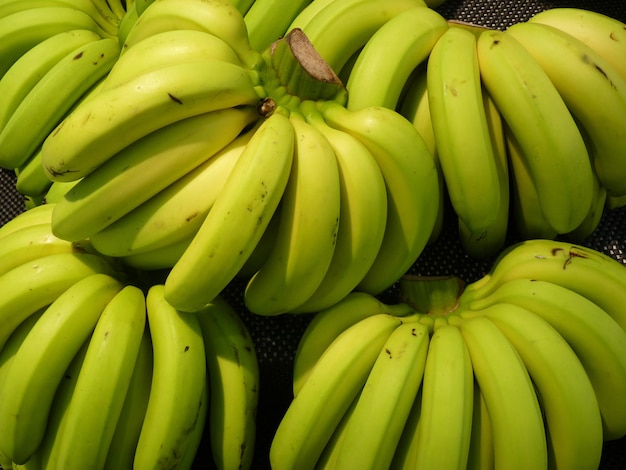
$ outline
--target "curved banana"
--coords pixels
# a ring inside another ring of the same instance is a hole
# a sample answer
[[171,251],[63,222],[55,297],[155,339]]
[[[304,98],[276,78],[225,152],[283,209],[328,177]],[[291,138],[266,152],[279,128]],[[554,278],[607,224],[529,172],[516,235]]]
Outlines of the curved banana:
[[372,367],[387,339],[396,328],[401,324],[401,320],[386,314],[370,316],[354,324],[337,337],[320,358],[284,414],[273,437],[269,454],[272,467],[277,470],[297,469],[301,470],[312,469],[342,417],[365,383]]
[[318,53],[335,72],[339,73],[355,52],[364,46],[374,33],[384,24],[399,13],[414,7],[425,7],[423,0],[346,0],[338,2],[331,2],[314,15],[302,29],[311,42]]
[[596,230],[600,224],[606,208],[608,195],[607,191],[601,184],[594,172],[594,195],[590,210],[581,224],[572,231],[564,235],[569,239],[577,243],[581,243],[588,239]]
[[45,169],[53,181],[71,181],[85,176],[117,153],[150,133],[186,118],[210,112],[239,106],[256,105],[259,100],[249,72],[239,66],[219,61],[206,60],[169,66],[142,75],[115,88],[97,94],[81,104],[61,122],[54,132],[47,138],[42,147],[42,158]]
[[346,295],[342,300],[319,312],[311,319],[299,340],[294,359],[293,376],[293,395],[297,396],[311,371],[324,352],[341,333],[351,326],[370,316],[381,314],[388,314],[400,317],[413,313],[413,309],[406,304],[402,303],[395,305],[386,305],[374,296],[361,292],[354,291]]
[[12,269],[0,276],[0,291],[4,293],[0,301],[0,351],[10,335],[21,322],[34,312],[50,304],[61,294],[78,281],[91,274],[100,273],[116,277],[120,277],[108,260],[96,254],[72,252],[53,254],[35,259]]
[[600,463],[603,439],[602,422],[600,411],[593,387],[581,362],[567,342],[548,322],[532,312],[516,305],[501,304],[490,308],[486,316],[495,323],[515,347],[526,367],[535,386],[545,421],[548,440],[548,457],[550,466],[556,468],[571,468],[579,465],[583,468],[597,468]]
[[118,27],[117,35],[119,42],[122,46],[125,44],[127,37],[130,32],[138,19],[138,7],[142,2],[141,0],[133,1],[133,4],[128,6],[125,14],[120,20]]
[[293,311],[298,313],[319,311],[337,303],[355,288],[369,270],[377,255],[384,236],[387,216],[387,194],[384,180],[377,162],[369,150],[353,135],[333,128],[326,123],[323,117],[312,102],[302,102],[301,107],[308,122],[319,129],[328,140],[335,154],[339,171],[340,197],[339,222],[333,256],[322,282],[307,300]]
[[476,380],[483,394],[492,424],[495,468],[519,469],[540,468],[548,468],[548,455],[546,437],[541,409],[531,379],[525,366],[512,344],[494,323],[484,315],[469,319],[459,319],[458,325],[468,349]]
[[429,104],[438,157],[450,200],[465,234],[463,238],[479,240],[488,236],[488,232],[494,224],[502,203],[502,180],[499,176],[495,153],[487,119],[477,55],[475,35],[462,28],[452,26],[446,30],[434,46],[428,59],[427,82]]
[[123,149],[83,178],[57,202],[52,217],[52,230],[58,237],[69,240],[80,240],[91,236],[124,216],[161,191],[211,158],[238,136],[243,129],[257,118],[256,110],[250,107],[224,109],[201,114],[175,122],[161,129],[152,132]]
[[234,49],[242,62],[248,69],[254,69],[258,67],[261,61],[260,53],[253,49],[248,38],[246,25],[242,15],[228,0],[219,0],[208,2],[201,0],[154,0],[148,8],[140,14],[127,36],[123,47],[131,47],[141,40],[159,32],[181,29],[206,31],[222,39]]
[[210,402],[208,416],[209,433],[213,458],[218,469],[237,469],[246,470],[252,468],[256,435],[256,417],[259,395],[259,368],[255,347],[246,324],[228,302],[218,296],[204,309],[196,314],[202,330],[205,346],[210,387]]
[[75,181],[65,182],[53,182],[48,189],[45,194],[44,200],[44,204],[52,206],[56,204],[65,194],[70,189],[80,181],[80,179]]
[[347,108],[353,110],[374,106],[382,106],[396,110],[401,94],[412,72],[421,64],[427,60],[434,46],[448,28],[447,20],[433,9],[418,6],[401,12],[390,19],[377,29],[361,50],[351,70],[346,85],[348,92]]
[[423,140],[413,125],[404,117],[389,108],[372,107],[351,112],[335,102],[324,102],[321,110],[326,120],[331,126],[352,134],[364,144],[376,159],[386,184],[388,206],[386,227],[381,247],[372,266],[356,288],[374,294],[379,293],[393,284],[410,268],[424,248],[430,237],[437,217],[438,206],[431,203],[438,198],[438,175],[434,160]]
[[626,331],[626,312],[622,307],[626,293],[626,266],[607,255],[590,248],[561,241],[535,239],[525,241],[511,246],[501,253],[495,261],[491,270],[481,279],[467,286],[463,295],[468,300],[486,297],[506,281],[523,278],[549,281],[574,291],[586,297],[604,309]]
[[103,274],[94,274],[75,283],[56,299],[45,311],[30,331],[14,357],[4,381],[12,386],[4,386],[0,392],[0,450],[18,464],[26,463],[37,449],[43,439],[55,392],[67,367],[82,345],[89,337],[108,302],[122,289],[122,285],[116,278]]
[[159,467],[189,469],[197,450],[206,418],[208,405],[208,388],[205,349],[201,328],[197,317],[177,311],[164,299],[164,288],[162,284],[154,284],[148,291],[146,298],[148,322],[153,346],[153,356],[154,364],[150,394],[145,417],[137,445],[134,461],[134,468],[150,468]]
[[214,205],[198,230],[190,245],[170,272],[165,282],[165,297],[176,308],[183,311],[192,311],[203,307],[219,294],[222,290],[237,274],[261,238],[280,202],[288,180],[294,156],[295,134],[292,122],[279,110],[267,117],[256,131],[238,159]]
[[347,423],[345,433],[339,448],[335,468],[388,468],[416,397],[427,367],[427,355],[430,359],[428,328],[418,322],[410,321],[399,325],[388,337],[372,367],[354,410]]
[[[101,38],[98,34],[90,30],[79,29],[60,32],[40,42],[17,59],[0,80],[0,93],[3,98],[0,102],[0,131],[4,127],[20,104],[36,84],[65,56],[78,47]],[[26,3],[20,0],[20,4]]]
[[590,159],[583,139],[573,118],[554,85],[538,63],[512,35],[497,30],[484,30],[476,41],[482,82],[501,113],[508,127],[519,143],[536,189],[543,213],[550,225],[559,233],[568,233],[582,222],[590,208],[593,192],[593,177]]
[[626,26],[623,22],[599,12],[581,8],[574,8],[557,7],[544,10],[531,17],[528,22],[546,24],[557,28],[578,39],[592,48],[616,69],[626,81],[626,64],[624,60],[626,53]]
[[[626,118],[626,79],[589,46],[554,27],[539,23],[523,22],[507,28],[507,32],[521,43],[547,74],[570,111],[582,128],[589,142],[589,151],[595,172],[603,187],[609,192],[617,195],[626,194],[626,134],[623,129]],[[576,76],[577,80],[572,80],[571,76]]]
[[466,468],[469,452],[473,414],[474,376],[468,348],[458,327],[447,324],[436,328],[431,337],[426,359],[422,389],[420,427],[416,450],[416,468]]
[[303,119],[302,115],[291,112],[290,118],[295,134],[294,156],[288,182],[281,200],[279,224],[274,245],[266,260],[248,282],[245,289],[244,301],[248,310],[256,314],[275,315],[289,312],[299,307],[311,297],[324,279],[334,254],[338,226],[340,222],[340,183],[337,159],[330,143],[323,133]]
[[474,402],[472,416],[472,425],[467,465],[467,470],[492,470],[494,466],[493,431],[489,414],[483,394],[476,381],[474,381]]
[[358,393],[341,418],[327,442],[315,465],[315,469],[332,469],[337,468],[336,464],[342,443],[345,437],[348,424],[353,414],[359,399],[361,393]]
[[43,167],[41,156],[41,152],[38,150],[28,158],[28,159],[15,169],[16,177],[15,187],[16,191],[26,197],[39,199],[47,193],[53,182],[48,177]]
[[8,70],[21,56],[41,42],[50,37],[62,32],[81,29],[93,31],[103,38],[108,36],[90,15],[80,10],[66,5],[26,9],[0,18],[0,78],[2,78]]
[[397,445],[391,462],[389,466],[389,470],[415,470],[417,445],[419,441],[421,411],[422,409],[421,403],[422,391],[421,385],[415,397],[403,430]]
[[0,227],[0,240],[9,235],[23,228],[35,225],[47,223],[50,224],[51,220],[51,215],[54,208],[54,204],[42,204],[22,212],[6,222],[5,224]]
[[154,34],[129,47],[122,48],[120,56],[111,69],[104,82],[102,90],[114,88],[131,80],[145,73],[156,71],[167,66],[176,64],[209,60],[223,61],[235,65],[241,65],[240,60],[230,45],[220,38],[206,31],[190,30],[170,30]]
[[291,23],[287,29],[287,32],[294,29],[304,29],[307,23],[324,8],[335,0],[312,0],[309,4],[304,7],[300,13],[293,19]]
[[173,267],[178,261],[191,242],[193,237],[189,237],[176,242],[146,251],[137,253],[133,253],[117,258],[122,264],[139,270],[150,271],[169,269]]
[[507,303],[517,305],[531,311],[545,320],[563,337],[574,351],[585,369],[587,375],[593,386],[602,416],[605,440],[618,439],[626,434],[626,404],[621,400],[615,400],[615,396],[621,396],[626,393],[626,331],[615,322],[602,308],[583,296],[565,287],[546,281],[530,279],[514,279],[503,284],[491,294],[470,304],[469,309],[479,310],[498,303]]

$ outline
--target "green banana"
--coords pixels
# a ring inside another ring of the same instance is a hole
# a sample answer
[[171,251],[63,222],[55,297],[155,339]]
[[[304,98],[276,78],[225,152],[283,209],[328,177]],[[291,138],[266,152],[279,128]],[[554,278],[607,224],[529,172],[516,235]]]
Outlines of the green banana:
[[287,116],[278,110],[265,119],[246,146],[231,172],[222,191],[185,252],[169,273],[165,282],[165,297],[176,308],[183,311],[192,311],[201,308],[215,298],[237,274],[261,238],[280,202],[288,180],[294,156],[295,136],[293,125]]
[[389,466],[389,470],[415,470],[416,458],[416,454],[420,430],[422,388],[421,386],[417,392],[403,430],[397,445],[391,462]]
[[15,170],[16,177],[15,190],[26,197],[36,198],[40,198],[47,193],[53,182],[48,177],[43,167],[40,150],[36,152],[32,155]]
[[262,52],[274,42],[284,36],[288,31],[289,27],[292,22],[300,13],[305,8],[310,4],[312,0],[255,0],[245,14],[244,19],[250,43],[253,49]]
[[24,211],[7,221],[4,225],[0,226],[0,240],[14,232],[26,227],[51,222],[51,215],[54,208],[54,204],[43,204],[37,206],[30,210]]
[[288,28],[287,27],[287,32],[294,29],[304,29],[307,23],[324,8],[328,5],[334,2],[334,0],[312,0],[292,21]]
[[472,425],[468,458],[467,465],[467,470],[488,470],[494,468],[493,432],[488,409],[482,392],[476,381],[474,381],[474,402],[472,416]]

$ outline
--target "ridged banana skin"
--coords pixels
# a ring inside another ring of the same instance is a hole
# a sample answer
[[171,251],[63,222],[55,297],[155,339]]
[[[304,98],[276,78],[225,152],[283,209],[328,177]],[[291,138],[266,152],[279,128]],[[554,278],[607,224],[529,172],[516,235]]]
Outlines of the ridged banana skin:
[[520,469],[539,468],[547,468],[548,462],[546,438],[542,414],[533,385],[526,368],[512,344],[494,323],[485,316],[464,320],[460,320],[458,324],[468,349],[476,379],[484,396],[491,420],[493,432],[495,468]]
[[343,415],[329,439],[315,465],[315,470],[328,470],[337,468],[337,460],[341,447],[341,446],[346,434],[347,426],[353,414],[360,396],[358,393],[357,395]]
[[48,71],[68,53],[80,46],[100,38],[98,34],[90,30],[71,30],[61,32],[42,41],[22,55],[10,68],[0,80],[0,92],[3,98],[0,102],[0,129],[4,128],[13,113],[29,92],[45,75]]
[[381,247],[371,268],[356,288],[374,294],[380,293],[399,279],[409,268],[422,251],[430,238],[438,214],[438,206],[431,203],[438,198],[439,178],[433,157],[415,127],[404,117],[389,108],[372,107],[350,112],[337,103],[325,102],[321,108],[326,120],[331,126],[354,135],[368,148],[377,161],[386,184],[388,207],[386,228]]
[[425,366],[422,388],[420,428],[416,451],[416,468],[452,468],[462,469],[466,468],[469,452],[473,414],[474,375],[469,353],[462,334],[456,326],[444,325],[435,329],[430,340]]
[[511,246],[501,253],[495,261],[491,270],[481,279],[466,287],[464,294],[469,299],[486,297],[501,285],[511,280],[522,278],[547,281],[563,286],[580,294],[597,304],[609,314],[622,328],[626,330],[626,313],[623,308],[626,291],[626,266],[607,255],[589,248],[568,242],[536,239],[522,242]]
[[124,45],[127,37],[134,25],[138,19],[138,14],[137,7],[140,2],[137,1],[128,6],[125,15],[121,19],[118,26],[117,36],[119,41],[121,45]]
[[[106,459],[108,449],[120,415],[131,379],[146,323],[146,305],[144,293],[136,286],[126,285],[106,305],[98,320],[90,340],[73,395],[66,414],[65,423],[58,442],[59,447],[55,463],[57,467],[69,469],[102,468]],[[99,413],[95,410],[107,410]]]
[[434,134],[437,144],[437,152],[450,200],[458,217],[473,237],[480,238],[494,222],[500,208],[501,201],[500,180],[484,105],[475,35],[464,29],[453,26],[446,30],[434,46],[428,58],[427,81],[429,104]]
[[4,345],[7,339],[19,324],[30,315],[40,309],[50,304],[62,293],[81,279],[91,274],[100,273],[117,277],[118,274],[109,262],[98,255],[87,253],[60,253],[46,256],[30,261],[15,268],[0,276],[0,291],[4,293],[0,303],[0,350]]
[[[448,24],[444,17],[434,10],[419,6],[404,11],[395,16],[381,26],[366,43],[359,54],[351,70],[346,86],[348,90],[347,108],[353,110],[373,106],[382,106],[396,110],[402,92],[413,70],[428,59],[433,47],[448,28]],[[377,83],[374,88],[371,83]]]
[[4,167],[19,167],[39,149],[48,135],[59,123],[76,102],[101,78],[108,73],[119,53],[119,48],[116,38],[102,38],[78,47],[63,58],[39,81],[22,101],[0,133],[0,161]]
[[329,4],[335,0],[312,0],[293,20],[289,27],[288,26],[287,32],[293,29],[304,29],[306,25],[313,17]]
[[208,390],[205,348],[201,328],[197,317],[176,310],[164,299],[164,288],[162,284],[155,284],[148,291],[146,298],[148,320],[153,346],[153,371],[150,396],[134,459],[134,468],[190,468],[191,462],[187,461],[195,455],[197,448],[197,433],[202,434],[208,405]]
[[[387,215],[387,196],[385,183],[377,162],[371,153],[360,141],[350,134],[330,127],[317,110],[305,111],[307,120],[321,131],[328,140],[335,154],[339,171],[340,197],[339,222],[333,256],[325,276],[313,294],[292,312],[315,312],[329,307],[337,303],[355,288],[369,270],[377,255],[380,248],[385,231]],[[316,107],[310,102],[302,102],[301,109]]]
[[412,406],[394,453],[393,458],[389,466],[389,470],[415,470],[417,445],[419,441],[419,434],[421,414],[421,408],[422,387],[419,387]]
[[510,34],[494,30],[488,30],[481,33],[477,42],[478,56],[482,82],[496,104],[508,126],[520,145],[537,191],[542,210],[550,225],[559,233],[566,233],[578,226],[585,217],[590,207],[593,194],[593,177],[591,163],[584,141],[571,114],[551,80],[526,49]]
[[121,283],[113,277],[102,274],[95,274],[77,282],[56,299],[44,312],[28,334],[13,359],[4,381],[11,386],[4,386],[0,392],[0,449],[16,463],[23,464],[35,453],[43,438],[55,391],[61,381],[63,374],[80,347],[92,332],[106,305],[122,287]]
[[42,41],[61,32],[81,29],[93,31],[102,37],[107,37],[92,17],[77,9],[66,6],[49,7],[33,8],[22,11],[0,18],[0,55],[2,62],[0,69],[0,78],[4,76],[8,69],[24,54]]
[[242,67],[224,62],[207,60],[199,62],[174,65],[144,74],[116,88],[97,94],[79,106],[65,118],[46,140],[42,147],[42,157],[44,166],[52,181],[72,181],[85,176],[120,151],[150,133],[183,119],[201,114],[233,107],[257,104],[259,99],[254,87],[250,73]]
[[354,53],[365,45],[374,33],[389,20],[403,11],[416,7],[425,7],[423,0],[348,0],[339,2],[332,2],[325,6],[311,18],[309,22],[302,28],[318,53],[336,73],[340,71]]
[[474,406],[472,414],[472,426],[467,465],[467,470],[493,470],[494,464],[493,435],[491,421],[484,397],[482,392],[476,381],[474,381]]
[[94,248],[100,252],[109,256],[127,256],[149,252],[183,241],[189,242],[208,214],[236,162],[253,134],[253,131],[247,131],[234,139],[205,162],[174,182],[116,221],[91,236],[90,241]]
[[52,230],[58,237],[69,240],[79,240],[92,236],[127,214],[212,157],[235,138],[249,124],[257,118],[255,109],[251,107],[229,108],[201,114],[175,122],[161,129],[154,131],[123,149],[77,183],[56,204],[52,217]]
[[393,458],[395,450],[419,389],[422,384],[430,341],[427,327],[417,322],[407,322],[397,327],[388,337],[373,366],[357,402],[356,407],[350,418],[337,457],[336,468],[388,468]]
[[555,27],[571,35],[591,47],[617,70],[625,81],[626,79],[626,64],[623,58],[626,54],[626,26],[623,22],[601,13],[581,8],[551,8],[535,14],[528,22],[545,24]]
[[329,141],[318,129],[307,122],[300,114],[291,113],[290,118],[295,134],[294,156],[288,182],[281,200],[279,225],[274,246],[267,259],[246,285],[244,299],[247,308],[253,313],[263,315],[276,315],[289,312],[299,307],[313,295],[326,275],[334,254],[340,217],[340,179],[336,155]]
[[368,317],[345,330],[327,349],[317,363],[296,397],[292,401],[283,416],[274,435],[270,449],[270,463],[275,470],[295,469],[304,470],[313,468],[342,417],[356,396],[360,392],[381,349],[392,332],[401,324],[401,320],[389,315],[383,314]]
[[131,469],[133,465],[134,455],[147,407],[151,385],[153,361],[151,339],[147,328],[145,328],[142,337],[126,395],[115,430],[111,439],[103,469],[110,470]]
[[246,325],[238,314],[224,298],[218,296],[204,309],[197,314],[204,338],[210,387],[210,402],[207,420],[213,459],[218,469],[237,469],[246,470],[252,468],[257,427],[256,420],[260,385],[259,368],[255,345]]
[[[610,63],[606,61],[589,46],[554,27],[538,23],[523,22],[509,27],[506,32],[519,41],[540,65],[549,77],[563,99],[568,108],[586,134],[590,147],[589,151],[595,172],[601,183],[609,192],[617,195],[626,194],[626,134],[623,129],[626,118],[626,81]],[[576,76],[577,80],[571,80],[571,76]]]
[[257,51],[262,52],[274,42],[286,34],[291,23],[305,7],[309,5],[312,0],[255,0],[245,14],[244,19],[247,28],[249,40],[253,49]]
[[402,303],[395,305],[386,305],[374,296],[361,292],[353,291],[345,296],[340,302],[318,312],[308,324],[300,339],[295,353],[293,373],[293,393],[296,397],[311,371],[324,352],[341,333],[353,325],[370,316],[381,314],[389,314],[401,317],[413,313],[413,309],[406,304]]
[[261,58],[260,53],[254,50],[250,43],[244,18],[228,0],[213,0],[208,2],[200,0],[156,0],[139,17],[128,34],[123,47],[131,47],[142,39],[159,32],[180,29],[207,31],[221,38],[235,50],[241,61],[247,68],[254,69],[260,64]]
[[602,421],[594,389],[582,363],[564,338],[548,322],[532,312],[516,305],[501,304],[490,308],[487,317],[497,325],[515,347],[527,368],[536,389],[544,416],[548,441],[548,457],[550,466],[556,468],[597,468],[600,464],[603,440]]
[[218,60],[237,65],[243,65],[230,45],[220,38],[206,31],[190,30],[169,30],[149,36],[130,47],[122,48],[120,56],[107,76],[103,85],[103,90],[114,88],[131,80],[142,74],[158,70],[166,66],[182,63],[209,60]]
[[621,327],[601,308],[590,300],[575,292],[552,282],[529,279],[516,279],[504,283],[489,296],[471,303],[469,308],[473,310],[482,309],[498,303],[509,303],[528,309],[551,324],[568,343],[577,355],[592,383],[602,416],[605,440],[616,439],[626,435],[626,405],[623,400],[615,400],[615,396],[624,396],[626,392],[626,331]]
[[268,117],[255,132],[231,172],[220,195],[187,249],[167,277],[165,284],[165,298],[176,308],[183,311],[192,311],[200,309],[216,297],[237,274],[261,238],[280,202],[288,180],[294,156],[295,140],[294,128],[288,117],[280,112],[275,112]]

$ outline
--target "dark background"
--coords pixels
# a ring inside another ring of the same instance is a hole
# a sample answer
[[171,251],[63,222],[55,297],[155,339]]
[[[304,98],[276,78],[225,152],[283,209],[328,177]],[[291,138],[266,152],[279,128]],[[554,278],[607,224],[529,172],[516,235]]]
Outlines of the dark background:
[[[258,439],[254,469],[268,469],[267,454],[274,431],[291,399],[291,366],[297,343],[311,316],[307,315],[285,315],[277,317],[263,317],[250,314],[243,306],[241,295],[244,284],[235,280],[224,292],[224,297],[234,305],[247,323],[256,344],[261,377],[260,401],[258,415]],[[503,29],[514,23],[527,20],[530,16],[544,9],[558,7],[576,7],[597,11],[626,22],[626,4],[619,0],[585,0],[568,2],[523,0],[449,0],[437,8],[446,18],[462,20],[493,28]],[[435,244],[426,248],[411,270],[413,274],[428,275],[457,275],[469,283],[482,277],[491,266],[494,258],[478,261],[474,260],[466,255],[461,248],[456,232],[456,220],[448,206],[446,222],[441,235]],[[605,253],[626,264],[626,208],[605,213],[600,225],[594,234],[581,244]],[[0,169],[0,226],[23,211],[23,200],[14,190],[15,178],[12,172]],[[626,470],[626,438],[605,443],[600,470]],[[203,446],[198,457],[198,467],[210,466],[207,446]],[[396,290],[394,286],[381,296],[381,300],[391,303],[395,302]],[[507,245],[516,242],[515,234],[510,234]],[[623,401],[626,397],[614,397]]]

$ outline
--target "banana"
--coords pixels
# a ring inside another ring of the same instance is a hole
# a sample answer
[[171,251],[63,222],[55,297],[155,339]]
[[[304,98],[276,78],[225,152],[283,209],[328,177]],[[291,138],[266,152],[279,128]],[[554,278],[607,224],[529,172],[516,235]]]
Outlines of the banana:
[[80,105],[66,117],[46,140],[42,147],[42,158],[45,169],[53,181],[71,181],[85,176],[121,150],[154,131],[186,118],[210,112],[239,106],[256,105],[259,99],[254,87],[250,73],[239,66],[219,61],[206,61],[178,64],[144,74],[118,87],[99,93]]
[[137,14],[137,16],[141,16],[146,9],[153,3],[153,0],[136,0],[135,3],[135,7]]
[[[414,69],[427,60],[434,46],[448,29],[448,24],[445,18],[432,9],[417,6],[404,11],[391,18],[374,33],[361,50],[351,70],[346,86],[348,90],[347,108],[353,110],[374,106],[382,106],[396,110],[403,89]],[[377,84],[372,88],[372,83]]]
[[312,0],[255,0],[245,14],[244,19],[250,43],[254,50],[261,52],[268,48],[272,43],[285,35],[288,31],[290,25],[303,9],[309,5]]
[[311,42],[318,53],[334,71],[338,73],[356,51],[363,47],[375,32],[390,19],[404,11],[416,7],[425,7],[423,0],[346,0],[338,2],[331,2],[314,15],[302,29]]
[[468,349],[476,380],[483,394],[492,424],[495,468],[519,469],[540,468],[547,468],[548,463],[546,437],[541,410],[533,385],[526,368],[515,348],[497,326],[484,315],[469,319],[462,319],[457,323]]
[[82,345],[88,338],[108,302],[123,288],[117,279],[105,274],[95,274],[77,282],[57,298],[45,311],[30,331],[14,357],[4,380],[12,386],[4,386],[0,392],[0,449],[17,464],[24,464],[34,454],[43,439],[55,392],[67,367]]
[[[589,46],[554,27],[539,23],[522,22],[508,28],[507,32],[521,43],[547,74],[570,111],[584,131],[590,144],[589,152],[595,172],[602,185],[609,192],[617,195],[626,194],[626,175],[624,155],[626,151],[626,135],[623,131],[623,124],[626,119],[626,80],[606,61]],[[578,80],[571,80],[571,76],[576,76]]]
[[0,240],[9,235],[23,228],[35,225],[47,223],[51,223],[51,215],[54,208],[54,204],[41,204],[29,210],[21,212],[6,222],[4,225],[0,226]]
[[594,195],[590,210],[581,224],[572,231],[564,235],[569,239],[577,243],[581,243],[588,239],[593,234],[600,224],[607,204],[607,199],[608,195],[606,190],[601,184],[594,172]]
[[90,340],[73,395],[65,416],[65,422],[59,438],[55,464],[60,468],[73,469],[102,468],[106,460],[108,449],[120,415],[131,379],[146,324],[146,303],[144,294],[137,286],[127,285],[120,290],[108,303],[100,315]]
[[342,417],[365,383],[372,367],[387,339],[402,321],[387,314],[369,316],[353,325],[338,336],[319,359],[308,378],[285,412],[273,437],[269,455],[272,468],[277,470],[294,469],[312,469]]
[[35,198],[39,198],[46,194],[53,182],[48,177],[43,167],[40,151],[35,151],[21,166],[15,169],[16,177],[15,189],[19,193],[27,197]]
[[152,345],[150,336],[147,328],[145,328],[142,337],[126,395],[115,430],[111,439],[103,469],[108,470],[132,469],[136,447],[145,415],[150,392],[152,373]]
[[162,284],[154,284],[148,291],[146,298],[148,321],[153,347],[154,364],[150,394],[145,417],[137,445],[134,461],[134,468],[189,468],[199,444],[198,433],[202,435],[208,406],[208,391],[206,361],[204,342],[198,317],[177,311],[164,299],[164,288]]
[[376,159],[386,184],[388,206],[386,227],[381,247],[371,268],[358,285],[358,289],[374,294],[380,293],[399,279],[411,266],[424,248],[430,237],[437,217],[438,207],[431,202],[438,198],[438,175],[434,160],[416,129],[406,118],[388,108],[372,107],[350,112],[339,104],[328,101],[324,103],[321,110],[326,120],[331,126],[349,133],[360,139]]
[[359,392],[343,415],[329,439],[315,465],[315,469],[324,470],[337,468],[337,460],[341,447],[343,441],[345,437],[348,424],[353,414],[360,396]]
[[556,7],[544,10],[529,18],[529,22],[549,25],[557,28],[571,35],[589,46],[600,55],[617,70],[624,80],[626,80],[626,65],[623,59],[626,54],[626,37],[625,24],[617,19],[595,11],[579,8],[560,8]]
[[249,124],[257,118],[256,110],[251,107],[229,108],[201,114],[175,122],[140,139],[120,151],[78,182],[56,204],[52,217],[52,230],[58,237],[70,240],[80,240],[91,236],[124,216],[150,198],[212,157],[235,138]]
[[119,54],[119,47],[116,39],[104,38],[82,45],[65,56],[43,76],[22,101],[0,133],[0,163],[6,167],[19,167],[38,150],[48,135],[59,123],[74,104],[101,78],[107,74]]
[[567,242],[536,239],[524,241],[511,246],[502,252],[494,262],[492,269],[481,279],[467,286],[463,295],[468,300],[486,297],[502,284],[511,280],[523,278],[549,281],[574,291],[586,297],[604,309],[622,328],[626,330],[626,313],[622,307],[626,290],[626,266],[605,254],[589,248]]
[[626,331],[621,327],[600,307],[580,294],[552,282],[530,279],[516,279],[504,283],[490,295],[469,304],[471,310],[480,310],[499,303],[513,304],[529,310],[547,321],[569,344],[584,367],[587,375],[593,386],[602,416],[605,440],[618,439],[626,434],[626,404],[621,400],[615,400],[615,396],[622,396],[626,391]]
[[435,329],[430,340],[425,366],[422,389],[422,404],[416,452],[416,468],[466,468],[469,452],[473,411],[474,375],[467,346],[459,329],[451,325],[444,325]]
[[2,78],[11,66],[23,55],[38,44],[48,38],[62,32],[76,30],[87,30],[95,32],[101,37],[107,37],[107,35],[91,16],[81,10],[65,5],[26,9],[0,18],[0,56],[1,60],[0,71],[0,78]]
[[183,241],[189,241],[205,219],[222,188],[235,163],[252,136],[254,131],[246,131],[237,137],[207,160],[163,189],[146,201],[116,221],[90,236],[90,241],[96,250],[109,256],[127,256],[151,251]]
[[598,468],[601,459],[603,438],[602,421],[600,411],[593,387],[582,364],[568,343],[548,322],[532,312],[516,305],[501,304],[490,308],[487,317],[496,324],[514,346],[527,368],[536,389],[545,419],[548,440],[549,464],[552,468],[572,468],[579,465],[583,468]]
[[67,192],[80,181],[80,179],[73,181],[67,182],[63,182],[57,181],[52,183],[46,192],[43,203],[51,206],[55,205],[58,201],[62,199]]
[[420,429],[421,408],[422,386],[418,390],[408,416],[403,430],[397,445],[391,462],[389,466],[389,470],[415,470],[416,454]]
[[237,274],[261,238],[280,202],[288,180],[294,156],[295,132],[290,119],[279,109],[266,118],[254,134],[234,166],[212,208],[195,235],[190,245],[170,272],[165,282],[165,297],[176,308],[183,311],[192,311],[201,308],[215,298]]
[[294,29],[304,29],[307,23],[324,8],[335,0],[312,0],[309,4],[304,7],[300,13],[294,18],[289,26],[286,31],[290,31]]
[[580,224],[590,208],[593,192],[593,176],[589,155],[576,123],[551,80],[529,52],[510,34],[494,30],[486,30],[481,33],[477,41],[478,56],[482,82],[501,113],[504,120],[519,143],[536,189],[543,214],[551,226],[559,233],[567,233]]
[[210,60],[222,61],[236,65],[242,65],[231,46],[222,39],[205,31],[191,30],[171,30],[161,32],[147,37],[132,46],[122,49],[120,56],[105,79],[102,90],[114,88],[131,80],[145,73],[156,71],[166,66],[182,63]]
[[16,267],[0,276],[0,291],[4,293],[0,301],[0,351],[10,335],[21,322],[36,311],[50,304],[61,294],[78,281],[91,274],[100,273],[116,277],[121,276],[107,260],[96,254],[72,252],[53,254],[38,258]]
[[356,405],[355,409],[346,425],[346,431],[340,446],[336,464],[337,468],[388,468],[391,462],[401,434],[422,383],[429,354],[429,335],[427,327],[417,322],[406,322],[396,328],[389,336],[373,365]]
[[493,434],[492,429],[491,420],[482,391],[474,379],[474,390],[473,401],[472,424],[470,442],[467,465],[467,470],[490,470],[494,468]]
[[213,458],[218,469],[239,469],[246,470],[252,468],[256,435],[256,414],[259,396],[259,368],[255,346],[245,323],[229,303],[218,295],[204,310],[197,312],[204,339],[210,387],[210,405],[208,417],[209,433]]
[[[90,30],[71,30],[58,33],[42,41],[22,55],[7,71],[0,80],[0,94],[4,97],[0,103],[0,130],[4,127],[20,104],[36,84],[65,56],[78,47],[101,38],[96,33]],[[21,5],[26,3],[20,0]]]
[[500,178],[487,118],[480,77],[475,35],[462,28],[452,26],[446,30],[434,46],[428,59],[427,78],[428,97],[434,135],[437,143],[437,152],[449,197],[464,234],[462,240],[479,240],[490,236],[487,232],[491,229],[500,211],[503,179]]
[[138,19],[138,5],[142,3],[140,0],[138,0],[128,7],[125,14],[122,18],[119,23],[117,35],[120,44],[123,46],[126,42],[127,37],[130,32]]
[[274,246],[267,259],[246,285],[244,299],[247,309],[256,314],[273,315],[285,313],[299,307],[312,296],[323,280],[333,257],[338,226],[340,222],[340,184],[337,158],[329,141],[317,128],[306,122],[300,114],[291,112],[290,118],[295,134],[294,158],[286,187],[281,200],[279,225]]
[[239,11],[241,15],[245,15],[254,3],[255,0],[229,0],[232,5]]
[[395,305],[386,305],[374,296],[361,292],[353,291],[348,294],[340,301],[320,311],[311,319],[299,340],[293,363],[293,393],[296,397],[317,362],[336,337],[353,325],[370,316],[381,314],[388,314],[400,317],[413,313],[413,309],[406,304],[402,303]]
[[168,269],[172,268],[178,261],[191,242],[193,236],[165,246],[159,247],[151,250],[134,253],[117,258],[125,265],[140,270],[150,271]]
[[360,141],[350,134],[330,127],[312,102],[302,102],[301,108],[306,116],[307,121],[320,130],[328,140],[335,154],[339,171],[340,185],[339,208],[339,222],[333,257],[322,281],[313,294],[301,305],[293,310],[295,313],[319,311],[337,303],[355,288],[369,270],[376,257],[384,236],[387,216],[387,196],[385,183],[377,163],[370,151]]
[[208,2],[201,0],[154,0],[148,9],[142,12],[128,34],[123,47],[131,47],[142,39],[159,32],[180,29],[207,31],[222,39],[234,49],[242,62],[248,69],[255,69],[261,64],[261,54],[252,48],[248,37],[246,25],[243,17],[236,8],[227,0],[216,0]]
[[114,15],[118,22],[124,16],[126,9],[126,0],[104,0],[109,9]]

